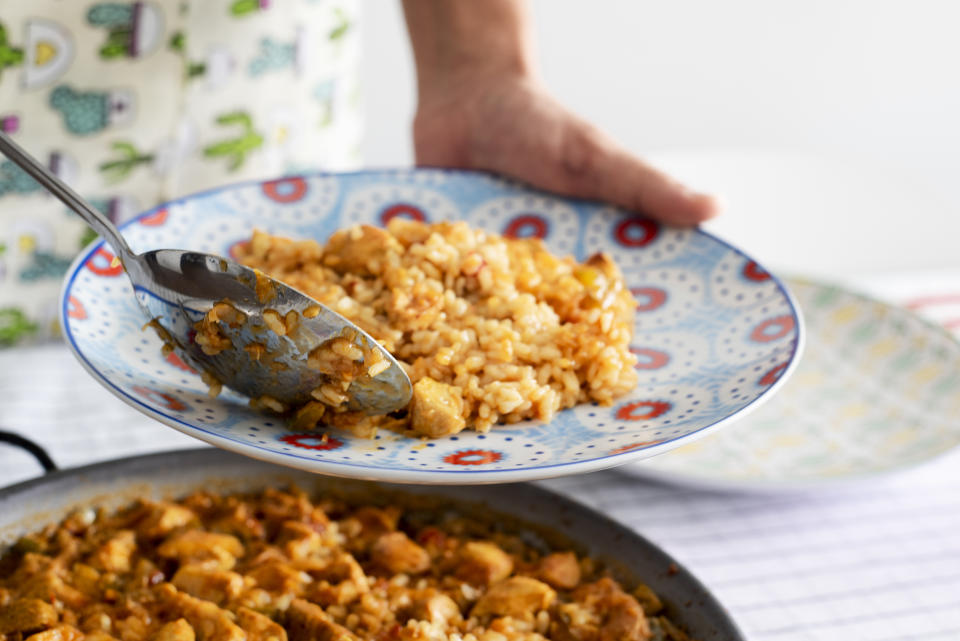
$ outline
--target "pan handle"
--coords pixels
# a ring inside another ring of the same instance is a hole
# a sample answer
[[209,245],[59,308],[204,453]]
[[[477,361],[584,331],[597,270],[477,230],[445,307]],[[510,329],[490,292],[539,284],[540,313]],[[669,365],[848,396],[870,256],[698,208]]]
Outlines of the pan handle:
[[9,444],[25,450],[33,456],[43,468],[45,473],[55,472],[59,469],[45,449],[37,443],[15,433],[4,431],[0,431],[0,442]]

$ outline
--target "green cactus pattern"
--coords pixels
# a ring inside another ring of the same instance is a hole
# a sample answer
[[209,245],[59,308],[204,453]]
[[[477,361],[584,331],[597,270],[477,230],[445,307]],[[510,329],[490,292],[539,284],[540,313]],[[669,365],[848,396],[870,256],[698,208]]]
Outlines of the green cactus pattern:
[[22,48],[15,47],[11,46],[8,42],[6,29],[4,25],[0,22],[0,74],[5,68],[18,66],[22,64],[24,59],[24,53]]
[[[0,129],[40,155],[50,170],[82,189],[82,195],[120,221],[163,200],[244,178],[268,178],[277,174],[344,166],[355,162],[361,107],[343,94],[356,84],[349,80],[357,68],[357,48],[351,46],[359,34],[354,11],[361,0],[28,0],[0,2],[0,86],[7,90],[0,111]],[[51,338],[58,332],[50,319],[62,273],[76,253],[97,237],[44,192],[29,175],[0,154],[0,264],[0,348]],[[315,44],[313,60],[301,60],[304,42]],[[337,143],[318,150],[327,136]],[[296,122],[295,134],[286,132]]]
[[248,113],[241,111],[223,114],[215,120],[217,124],[223,126],[238,126],[242,133],[239,135],[208,146],[203,149],[204,156],[211,158],[226,158],[228,161],[227,170],[235,171],[242,167],[248,154],[262,147],[264,143],[264,137],[254,129],[252,118]]
[[128,176],[136,167],[153,162],[155,155],[139,152],[133,144],[125,141],[117,141],[112,144],[112,148],[118,155],[117,159],[99,164],[99,171],[113,182],[119,182]]
[[0,346],[10,346],[24,338],[36,332],[38,327],[35,323],[31,321],[21,309],[12,307],[0,308]]

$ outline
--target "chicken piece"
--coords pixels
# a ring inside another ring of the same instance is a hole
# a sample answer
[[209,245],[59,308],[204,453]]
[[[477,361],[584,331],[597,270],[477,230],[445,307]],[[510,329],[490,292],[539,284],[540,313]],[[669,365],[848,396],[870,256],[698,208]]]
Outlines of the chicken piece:
[[470,615],[480,617],[487,615],[500,616],[507,616],[528,621],[533,620],[537,612],[549,608],[556,598],[556,593],[550,586],[536,579],[524,576],[515,576],[493,584],[484,595],[479,598]]
[[649,624],[639,603],[631,596],[623,592],[610,598],[606,605],[605,619],[600,631],[600,641],[639,641],[649,639],[650,633]]
[[282,524],[278,537],[277,544],[282,545],[287,555],[292,559],[303,559],[318,551],[323,545],[321,537],[317,531],[308,524],[297,521],[286,521]]
[[150,638],[150,641],[195,641],[196,637],[195,631],[184,617],[162,625]]
[[325,606],[334,605],[345,605],[354,601],[369,591],[369,584],[364,570],[352,555],[343,552],[328,561],[312,561],[307,564],[301,564],[299,568],[317,580],[306,593],[309,599]]
[[334,622],[324,611],[320,606],[301,599],[294,599],[285,613],[285,627],[289,635],[290,641],[359,641],[359,639],[346,628]]
[[356,552],[366,552],[382,534],[396,530],[401,510],[391,506],[380,508],[367,506],[358,509],[340,522],[340,532],[347,538],[346,547],[350,550]]
[[324,579],[309,586],[305,592],[303,597],[324,607],[337,606],[345,606],[359,600],[369,588],[350,581],[332,584]]
[[368,506],[364,506],[359,508],[351,514],[349,518],[357,521],[360,525],[365,533],[374,533],[378,536],[383,533],[396,530],[401,512],[396,506],[388,506],[383,508]]
[[0,635],[5,635],[17,633],[24,635],[51,627],[57,623],[59,617],[56,610],[51,604],[38,599],[28,598],[14,601],[6,606],[0,607]]
[[142,610],[139,603],[131,605],[135,610],[139,609],[140,611],[121,618],[114,618],[113,623],[113,630],[122,641],[146,641],[149,633],[149,614]]
[[20,596],[24,598],[35,598],[49,602],[52,597],[62,602],[70,608],[79,609],[90,603],[90,597],[67,583],[59,576],[54,568],[49,567],[31,576],[19,586],[20,590]]
[[298,567],[316,579],[323,580],[333,583],[338,583],[349,581],[365,587],[367,586],[367,578],[362,567],[350,553],[340,553],[328,560],[315,560],[305,563],[301,563]]
[[448,536],[439,528],[433,526],[429,526],[420,530],[417,534],[415,540],[426,549],[432,558],[435,558],[442,555],[447,548]]
[[266,616],[260,613],[245,607],[240,607],[237,611],[237,621],[239,625],[247,634],[247,641],[287,641],[287,634],[283,627]]
[[472,541],[463,545],[459,550],[455,572],[457,577],[473,585],[490,585],[506,578],[512,573],[514,565],[512,557],[492,542]]
[[540,561],[539,572],[540,578],[555,588],[568,590],[576,587],[580,583],[581,575],[579,563],[576,556],[572,551],[549,554]]
[[243,556],[244,546],[235,536],[198,530],[189,530],[165,541],[157,549],[158,555],[165,558],[177,559],[181,564],[198,563],[209,563],[214,566],[229,570],[234,566],[237,557]]
[[179,591],[170,583],[158,585],[157,592],[160,599],[166,606],[185,619],[203,641],[246,641],[246,633],[232,621],[230,613],[211,602],[200,599]]
[[609,578],[604,578],[581,586],[571,594],[574,602],[563,605],[551,628],[551,635],[562,641],[570,640],[575,641],[589,639],[599,641],[645,641],[650,638],[650,627],[642,609],[636,599],[625,593],[617,583]]
[[341,274],[350,273],[365,276],[378,275],[382,270],[387,252],[400,252],[404,249],[397,240],[385,230],[367,225],[361,225],[338,231],[331,235],[325,247],[322,260],[323,265]]
[[229,600],[237,598],[244,588],[244,577],[234,572],[197,565],[186,565],[180,567],[172,579],[172,584],[180,590],[198,598],[213,602],[222,606]]
[[212,523],[210,529],[221,532],[232,534],[241,538],[256,539],[262,539],[265,535],[263,524],[256,518],[251,507],[248,503],[239,502],[230,506],[223,516]]
[[137,548],[135,534],[132,530],[121,530],[98,548],[91,560],[91,566],[110,572],[122,573],[130,571],[132,557]]
[[262,513],[264,522],[302,521],[311,525],[319,532],[323,531],[329,524],[329,519],[320,506],[314,506],[307,495],[300,491],[283,491],[269,488],[263,492],[254,508]]
[[[99,598],[100,594],[99,584],[102,576],[100,572],[92,567],[83,563],[75,563],[71,569],[71,574],[69,578],[69,583],[84,594],[94,599]],[[145,561],[141,560],[137,564]]]
[[378,538],[371,549],[371,556],[373,563],[392,573],[419,574],[429,569],[430,565],[430,558],[428,553],[419,545],[413,541],[404,533],[399,531],[385,534]]
[[445,624],[455,621],[459,621],[462,617],[459,607],[455,601],[448,595],[433,588],[424,588],[415,596],[408,611],[409,618],[417,620],[425,620],[437,624]]
[[138,526],[138,531],[144,536],[151,539],[162,538],[174,530],[185,526],[196,520],[197,516],[192,510],[177,504],[165,502],[147,503],[150,511]]
[[411,419],[410,426],[413,431],[431,438],[436,438],[457,433],[465,428],[466,422],[463,413],[463,398],[459,391],[454,387],[425,376],[414,384],[412,400],[410,406]]
[[288,563],[280,561],[270,561],[259,565],[246,573],[253,579],[258,587],[269,592],[298,595],[302,593],[305,580],[302,573],[291,567]]
[[78,629],[72,625],[61,624],[43,631],[36,633],[26,637],[26,641],[84,641],[84,634]]

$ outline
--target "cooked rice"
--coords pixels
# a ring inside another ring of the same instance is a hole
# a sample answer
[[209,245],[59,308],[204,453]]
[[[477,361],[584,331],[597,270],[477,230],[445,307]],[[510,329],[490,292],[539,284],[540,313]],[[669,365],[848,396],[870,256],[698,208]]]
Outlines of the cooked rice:
[[[529,419],[549,420],[558,411],[586,401],[607,404],[636,385],[635,358],[629,350],[635,303],[611,257],[599,253],[583,263],[550,254],[539,239],[510,239],[471,228],[463,222],[427,224],[396,218],[384,229],[361,225],[335,232],[324,247],[314,240],[290,240],[255,231],[250,242],[239,248],[239,261],[296,288],[351,320],[377,340],[402,363],[414,384],[414,399],[406,412],[384,417],[369,417],[350,412],[327,413],[323,421],[368,436],[379,426],[436,438],[469,427],[484,433],[497,423],[514,423]],[[298,427],[312,427],[310,421],[298,421]]]
[[620,583],[596,560],[565,549],[551,549],[527,527],[489,515],[453,509],[424,509],[423,496],[404,510],[395,498],[386,506],[351,504],[328,494],[313,498],[298,490],[265,489],[251,494],[227,494],[199,491],[176,501],[138,501],[117,511],[84,508],[21,538],[0,556],[0,639],[7,641],[432,641],[691,641],[667,617],[663,602],[644,583]]

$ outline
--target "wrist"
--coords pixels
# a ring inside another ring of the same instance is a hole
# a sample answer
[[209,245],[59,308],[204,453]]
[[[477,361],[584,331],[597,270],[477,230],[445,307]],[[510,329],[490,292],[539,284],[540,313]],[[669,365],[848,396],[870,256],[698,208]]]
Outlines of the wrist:
[[533,69],[523,61],[499,58],[482,60],[466,58],[452,63],[443,69],[433,73],[419,73],[417,85],[419,104],[431,104],[455,100],[464,96],[486,91],[489,87],[505,87],[516,83],[534,81],[536,77]]
[[417,69],[418,91],[421,101],[441,101],[444,97],[462,93],[478,85],[527,79],[535,75],[530,22],[526,0],[404,0],[404,7]]

